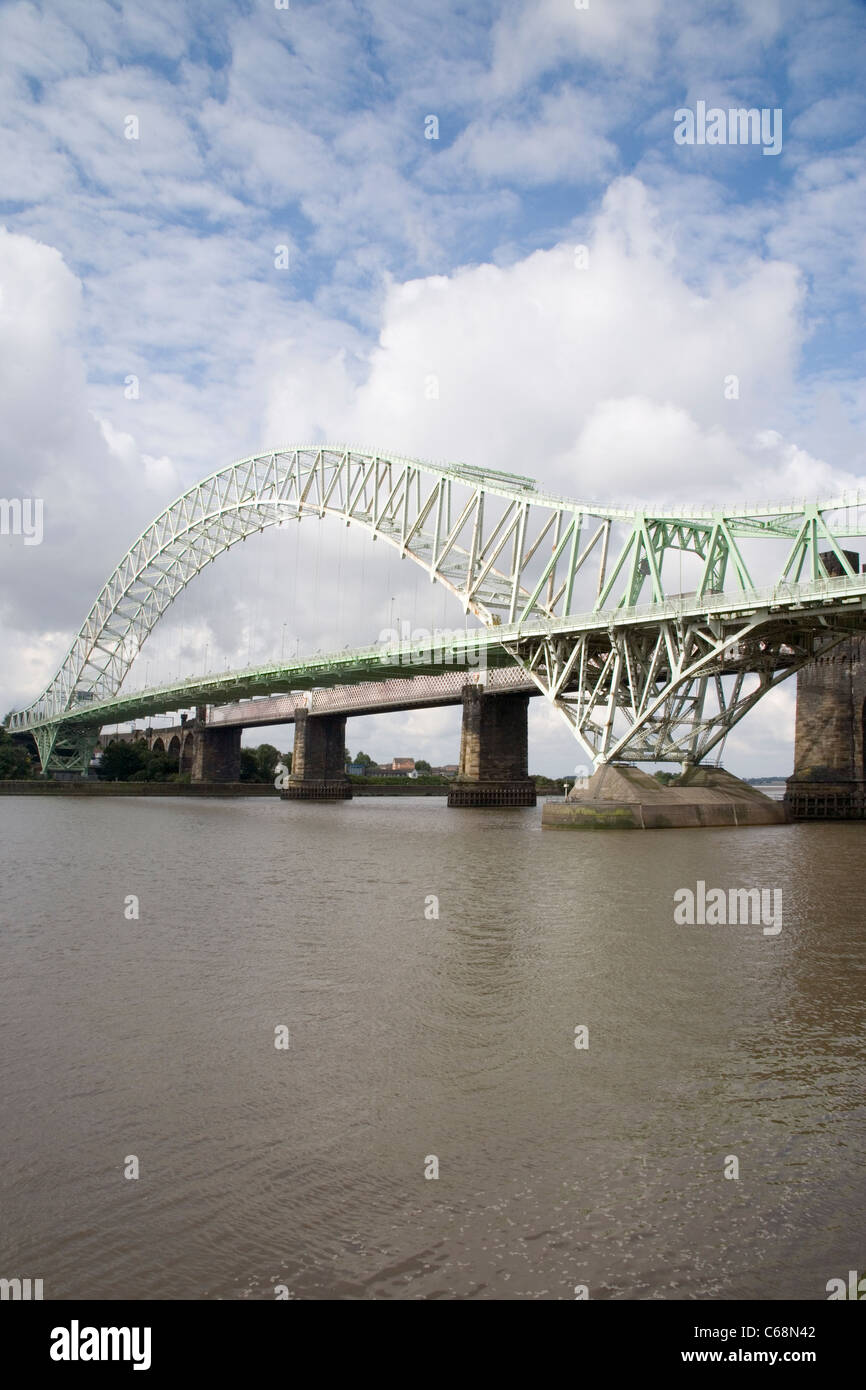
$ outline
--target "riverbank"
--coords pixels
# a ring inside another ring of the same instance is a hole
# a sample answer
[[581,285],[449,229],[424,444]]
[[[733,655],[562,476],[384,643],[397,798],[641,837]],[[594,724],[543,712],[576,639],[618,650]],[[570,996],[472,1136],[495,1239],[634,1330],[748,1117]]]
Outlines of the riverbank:
[[[212,797],[235,798],[279,796],[277,789],[270,783],[236,782],[214,783],[113,782],[84,779],[77,781],[34,780],[0,781],[0,796],[55,796]],[[422,785],[407,781],[399,783],[377,783],[366,786],[354,784],[352,790],[353,797],[446,797],[448,792],[448,785]]]

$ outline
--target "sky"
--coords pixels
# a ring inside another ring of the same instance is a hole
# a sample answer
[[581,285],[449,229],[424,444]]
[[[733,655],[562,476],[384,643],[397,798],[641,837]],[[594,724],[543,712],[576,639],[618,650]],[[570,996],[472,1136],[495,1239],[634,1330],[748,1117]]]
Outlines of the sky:
[[[215,468],[273,446],[330,441],[517,472],[570,497],[677,504],[828,495],[864,482],[866,234],[866,5],[854,0],[750,0],[672,5],[656,0],[463,0],[276,0],[55,0],[0,4],[0,498],[44,499],[43,543],[0,535],[0,700],[2,711],[31,701],[49,681],[102,584],[135,537],[176,496]],[[355,534],[315,522],[259,536],[195,581],[156,628],[128,678],[131,683],[372,641],[398,616],[414,625],[463,625],[459,605]],[[457,761],[459,709],[349,721],[350,751]],[[794,681],[761,702],[728,739],[724,765],[745,776],[790,772],[793,754]],[[776,123],[781,143],[679,143],[676,112],[755,107]],[[555,774],[573,767],[578,750],[556,711],[535,699],[530,714],[530,769]]]

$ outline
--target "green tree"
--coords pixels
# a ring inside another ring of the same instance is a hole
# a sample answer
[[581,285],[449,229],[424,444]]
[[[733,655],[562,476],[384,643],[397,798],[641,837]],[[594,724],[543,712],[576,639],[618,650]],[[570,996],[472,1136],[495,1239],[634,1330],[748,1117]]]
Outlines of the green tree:
[[366,752],[360,751],[352,761],[356,764],[367,767],[371,767],[376,766],[375,760],[365,753]]
[[26,746],[12,738],[8,731],[5,727],[0,726],[0,780],[21,780],[31,778],[34,773],[34,765]]
[[170,756],[162,750],[149,750],[146,763],[147,780],[161,782],[171,780],[177,776],[177,760],[175,756]]
[[256,750],[242,747],[240,755],[240,772],[239,777],[242,782],[258,782],[261,778]]
[[277,748],[272,745],[266,743],[261,745],[255,750],[261,782],[271,782],[274,778],[276,765],[281,760],[281,756]]
[[415,761],[415,770],[421,773],[428,773],[432,771],[431,766],[428,761],[422,759]]
[[142,743],[116,742],[111,744],[104,750],[99,768],[99,777],[104,780],[115,781],[127,781],[132,779],[133,775],[147,770],[148,754],[147,745]]
[[[242,747],[241,752],[240,781],[267,783],[274,781],[276,765],[281,761],[286,762],[277,748],[269,744],[262,744],[255,748]],[[290,768],[290,755],[287,764]]]

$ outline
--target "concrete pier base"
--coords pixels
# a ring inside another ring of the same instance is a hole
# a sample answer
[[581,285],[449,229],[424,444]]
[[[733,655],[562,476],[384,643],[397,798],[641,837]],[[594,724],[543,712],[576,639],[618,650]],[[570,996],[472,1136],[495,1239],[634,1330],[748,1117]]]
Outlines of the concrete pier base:
[[544,828],[576,829],[638,829],[760,826],[788,823],[790,816],[783,802],[774,802],[762,792],[721,769],[698,766],[687,769],[673,785],[663,786],[653,777],[635,766],[609,763],[597,770],[583,790],[573,788],[565,802],[546,802],[541,815]]
[[463,710],[460,757],[458,777],[449,787],[448,806],[459,808],[530,807],[536,804],[535,781],[528,776],[528,738],[527,731],[528,693],[499,695],[486,692],[482,686],[466,684],[463,689]]
[[452,807],[534,807],[537,801],[535,780],[527,779],[523,781],[494,781],[454,782],[449,784],[447,806]]
[[785,802],[795,820],[807,819],[860,820],[866,819],[866,780],[815,780],[799,779],[795,774],[786,784]]
[[311,780],[294,783],[290,779],[286,787],[280,791],[280,798],[286,800],[317,801],[335,801],[352,799],[352,785],[347,781],[315,781]]
[[280,793],[281,799],[311,801],[336,801],[352,799],[351,783],[345,771],[345,731],[346,719],[345,715],[311,716],[304,707],[295,709],[295,731],[291,773],[286,786]]

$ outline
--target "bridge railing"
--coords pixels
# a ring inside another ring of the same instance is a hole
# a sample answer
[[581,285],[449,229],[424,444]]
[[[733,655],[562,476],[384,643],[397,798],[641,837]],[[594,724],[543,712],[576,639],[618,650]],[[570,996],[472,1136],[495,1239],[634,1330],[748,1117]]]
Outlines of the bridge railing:
[[[451,660],[441,662],[465,680],[466,670],[456,658],[464,649],[476,651],[485,647],[515,647],[522,642],[559,634],[589,632],[637,624],[793,606],[844,598],[866,600],[866,574],[827,577],[804,582],[781,582],[757,588],[705,594],[699,601],[695,595],[683,594],[640,605],[600,610],[544,620],[471,629],[446,645]],[[128,691],[93,705],[84,696],[91,692],[80,692],[78,702],[63,711],[40,710],[38,706],[10,717],[9,727],[15,731],[75,717],[75,722],[85,722],[87,714],[108,723],[114,711],[121,721],[133,716],[135,705],[147,703],[147,698],[177,701],[163,707],[180,710],[225,693],[227,686],[279,681],[284,670],[287,688],[292,678],[303,677],[306,688],[335,686],[344,673],[354,685],[353,671],[371,672],[384,665],[412,665],[411,655],[416,649],[426,651],[432,646],[429,641],[388,647],[372,646],[326,655],[317,660],[286,668],[273,664],[234,672],[193,677],[143,692]]]

